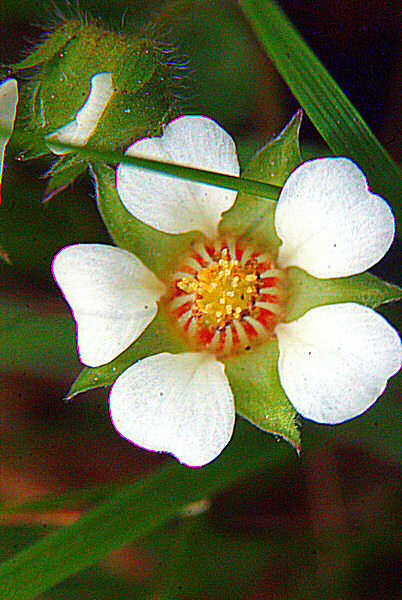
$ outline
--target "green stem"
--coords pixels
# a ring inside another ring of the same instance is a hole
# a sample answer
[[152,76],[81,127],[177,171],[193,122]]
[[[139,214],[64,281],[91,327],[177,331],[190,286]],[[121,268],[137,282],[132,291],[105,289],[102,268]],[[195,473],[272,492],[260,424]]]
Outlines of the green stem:
[[[156,171],[172,177],[176,177],[212,186],[219,187],[257,196],[277,200],[282,189],[278,186],[231,175],[228,175],[187,166],[174,164],[147,158],[128,156],[122,152],[99,150],[89,146],[78,146],[56,142],[52,142],[52,145],[61,149],[70,151],[86,160],[90,163],[95,162],[114,164],[120,163],[138,167],[152,171]],[[13,140],[18,143],[22,143],[26,139],[15,129],[13,136]]]

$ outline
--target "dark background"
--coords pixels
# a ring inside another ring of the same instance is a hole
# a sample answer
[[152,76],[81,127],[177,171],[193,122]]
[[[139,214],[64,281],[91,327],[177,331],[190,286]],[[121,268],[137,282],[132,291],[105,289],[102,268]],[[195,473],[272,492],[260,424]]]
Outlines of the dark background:
[[[41,596],[45,599],[195,598],[206,599],[309,599],[365,600],[398,597],[398,583],[399,413],[400,386],[394,379],[384,396],[363,417],[335,428],[303,423],[304,448],[300,458],[285,449],[282,463],[213,499],[210,511],[192,520],[175,523],[140,545],[125,548],[93,568]],[[75,349],[71,316],[50,276],[51,257],[65,244],[109,240],[94,207],[91,183],[86,176],[44,206],[42,202],[44,183],[40,176],[50,163],[41,160],[23,164],[11,160],[17,148],[9,147],[0,217],[1,246],[7,251],[12,265],[0,264],[0,407],[1,461],[0,498],[11,502],[132,478],[172,459],[145,452],[120,439],[109,421],[106,390],[88,393],[67,404],[61,400],[80,368]],[[116,27],[122,25],[138,34],[143,26],[157,21],[158,38],[174,50],[179,63],[187,66],[182,112],[207,114],[216,120],[236,138],[243,167],[254,151],[280,130],[299,107],[263,52],[234,2],[128,2],[100,0],[80,3],[82,9]],[[282,1],[283,7],[395,160],[401,152],[400,109],[400,52],[397,4],[389,0],[298,2]],[[54,23],[57,16],[72,16],[76,8],[18,1],[0,2],[0,59],[5,65],[21,58],[43,32],[43,23]],[[77,510],[63,510],[3,518],[0,552],[6,557],[52,529],[77,518]],[[301,134],[303,156],[325,155],[329,152],[306,117]],[[375,270],[388,280],[398,282],[399,255],[397,245]],[[397,309],[387,307],[382,312],[397,326]],[[267,435],[267,452],[273,440]]]

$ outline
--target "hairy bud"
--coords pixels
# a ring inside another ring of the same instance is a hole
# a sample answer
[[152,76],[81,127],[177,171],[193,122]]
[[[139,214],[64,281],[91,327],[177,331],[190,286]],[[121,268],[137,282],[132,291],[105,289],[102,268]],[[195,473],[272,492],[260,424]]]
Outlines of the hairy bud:
[[73,181],[77,175],[86,168],[86,162],[78,156],[64,151],[57,151],[52,143],[58,141],[80,145],[91,144],[95,149],[110,150],[124,150],[135,141],[146,136],[160,135],[164,124],[172,118],[176,104],[173,88],[174,74],[165,53],[160,50],[153,40],[128,37],[123,33],[104,29],[97,25],[73,20],[65,22],[48,35],[47,39],[22,61],[10,66],[12,74],[23,74],[26,83],[22,88],[19,118],[26,134],[27,148],[19,158],[26,160],[53,152],[62,155],[46,175],[51,179],[48,191],[49,197]]

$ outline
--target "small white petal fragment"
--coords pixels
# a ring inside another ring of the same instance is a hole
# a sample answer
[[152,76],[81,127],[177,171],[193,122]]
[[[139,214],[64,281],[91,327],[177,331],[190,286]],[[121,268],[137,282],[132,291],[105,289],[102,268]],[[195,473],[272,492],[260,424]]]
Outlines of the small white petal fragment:
[[184,507],[179,513],[182,518],[186,518],[196,516],[203,514],[211,509],[212,503],[210,499],[202,499],[191,503]]
[[387,384],[388,379],[400,369],[402,358],[401,341],[397,333],[381,315],[366,307],[353,303],[345,303],[318,307],[311,310],[295,321],[277,325],[275,332],[278,338],[280,355],[278,364],[280,381],[287,396],[296,409],[302,416],[320,423],[337,424],[357,416],[367,410],[383,392]]
[[277,233],[283,243],[279,249],[278,264],[283,268],[294,266],[300,267],[317,278],[330,278],[348,276],[362,272],[374,265],[386,254],[394,238],[395,228],[394,218],[390,207],[381,197],[370,192],[364,174],[351,160],[344,158],[325,158],[305,162],[292,173],[282,189],[275,213],[275,225]]
[[80,146],[84,146],[93,134],[102,116],[104,111],[114,92],[111,73],[99,73],[91,77],[91,83],[90,92],[83,106],[76,114],[75,120],[65,125],[46,137],[47,144],[53,153],[60,155],[67,154],[70,150],[58,147],[57,142]]
[[206,353],[184,353],[176,355],[164,353],[145,358],[127,369],[116,381],[112,387],[109,400],[111,418],[115,428],[124,438],[145,449],[155,451],[165,451],[171,453],[187,466],[196,467],[203,466],[216,458],[228,443],[232,435],[235,417],[233,396],[222,363],[218,362],[213,355]]
[[81,362],[92,367],[104,364],[115,358],[137,339],[157,314],[157,301],[164,293],[165,287],[134,255],[122,249],[100,244],[79,244],[64,248],[55,257],[52,267],[54,277],[71,309],[77,325],[77,343]]
[[1,129],[0,136],[0,187],[1,185],[3,172],[5,151],[13,130],[16,116],[16,111],[19,97],[18,94],[18,87],[15,79],[8,79],[0,84],[0,125]]
[[[137,218],[161,231],[169,233],[182,233],[194,230],[202,231],[209,239],[217,236],[217,226],[223,212],[229,209],[235,201],[236,192],[169,176],[128,165],[121,164],[117,171],[117,187],[120,198],[127,209]],[[166,126],[162,137],[145,138],[133,144],[127,151],[128,155],[141,157],[233,175],[239,175],[239,166],[234,142],[227,132],[211,119],[203,116],[185,116],[176,119]]]

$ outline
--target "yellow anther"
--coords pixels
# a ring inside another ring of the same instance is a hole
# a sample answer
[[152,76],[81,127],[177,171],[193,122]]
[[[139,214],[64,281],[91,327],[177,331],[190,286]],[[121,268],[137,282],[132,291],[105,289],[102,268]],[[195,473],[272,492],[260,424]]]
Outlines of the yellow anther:
[[256,268],[257,262],[247,261],[247,264],[242,264],[241,260],[235,259],[229,259],[229,251],[225,247],[222,251],[217,250],[215,257],[208,266],[200,268],[195,276],[186,276],[176,283],[178,288],[192,295],[193,308],[192,313],[197,319],[204,320],[209,326],[224,327],[234,320],[239,319],[254,306],[258,291],[255,285],[258,279],[257,272],[252,270]]
[[200,270],[197,275],[197,279],[201,282],[207,282],[210,280],[211,276],[211,271],[208,269],[200,269]]
[[[214,352],[219,356],[239,351],[246,346],[245,340],[250,340],[250,346],[259,343],[271,335],[278,320],[275,315],[279,314],[282,291],[281,281],[276,287],[270,287],[270,293],[278,299],[265,300],[265,290],[263,281],[268,275],[279,279],[280,272],[271,258],[261,254],[258,248],[252,248],[240,241],[230,240],[194,243],[193,249],[178,265],[173,281],[175,285],[170,287],[172,316],[176,319],[186,336],[197,349],[204,348]],[[225,243],[229,244],[229,248],[221,248]],[[257,329],[256,322],[260,325]]]

